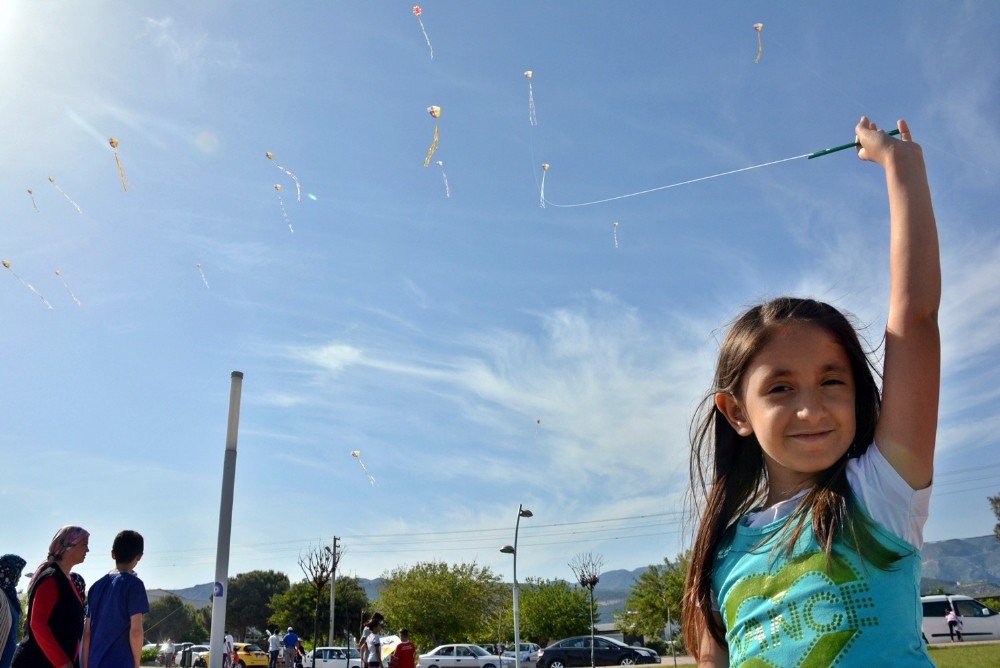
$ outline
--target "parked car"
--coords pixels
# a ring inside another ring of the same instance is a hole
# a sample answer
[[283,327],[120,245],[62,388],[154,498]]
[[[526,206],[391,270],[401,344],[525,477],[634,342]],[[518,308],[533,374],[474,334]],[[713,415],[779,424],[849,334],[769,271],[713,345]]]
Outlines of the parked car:
[[[359,650],[355,648],[335,647],[320,647],[315,650],[316,660],[315,664],[316,668],[363,668],[361,657]],[[304,665],[311,668],[313,665],[312,661],[314,652],[310,650],[305,657]]]
[[[522,664],[527,663],[533,663],[537,662],[540,646],[534,643],[520,643],[520,661]],[[503,654],[503,658],[513,660],[516,658],[512,642],[511,647],[506,649]]]
[[[574,666],[589,666],[591,659],[590,636],[576,636],[559,641],[539,651],[537,655],[537,668],[566,668]],[[651,663],[659,664],[660,658],[656,652],[647,648],[631,646],[605,636],[594,636],[594,658],[597,666],[646,664]]]
[[[418,662],[418,668],[502,668],[501,658],[495,654],[491,654],[478,645],[470,644],[449,644],[440,646],[426,654],[420,655]],[[510,663],[504,660],[503,665]]]
[[[258,645],[240,642],[236,642],[233,644],[236,651],[236,663],[233,668],[245,668],[248,666],[267,666],[269,662],[269,657],[268,653],[262,650]],[[210,651],[206,651],[201,655],[201,659],[204,663],[198,664],[206,667],[204,668],[210,668],[211,662]]]
[[962,636],[966,640],[1000,640],[1000,615],[979,601],[963,595],[932,595],[921,597],[923,611],[922,630],[925,642],[932,644],[950,641],[949,629],[945,617],[947,607],[951,607],[962,618],[963,624]]

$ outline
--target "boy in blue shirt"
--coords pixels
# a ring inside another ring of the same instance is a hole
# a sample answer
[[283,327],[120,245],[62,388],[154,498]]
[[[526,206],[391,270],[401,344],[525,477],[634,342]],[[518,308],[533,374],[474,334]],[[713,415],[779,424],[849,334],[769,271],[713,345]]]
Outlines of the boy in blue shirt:
[[132,572],[143,555],[144,545],[143,537],[137,531],[125,530],[116,535],[111,553],[116,563],[116,569],[99,580],[90,588],[82,647],[82,668],[139,668],[143,638],[142,617],[150,610],[144,583]]

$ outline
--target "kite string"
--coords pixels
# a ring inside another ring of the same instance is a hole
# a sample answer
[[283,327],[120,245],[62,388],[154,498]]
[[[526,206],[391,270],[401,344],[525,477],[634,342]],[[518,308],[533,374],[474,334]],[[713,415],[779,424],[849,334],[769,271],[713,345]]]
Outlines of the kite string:
[[706,176],[621,195],[588,202],[568,204],[556,204],[545,198],[544,191],[544,173],[543,177],[543,183],[540,194],[543,205],[547,204],[559,208],[569,208],[587,206],[619,200],[638,196],[690,184],[773,165],[790,161],[809,157],[810,153],[785,158]]

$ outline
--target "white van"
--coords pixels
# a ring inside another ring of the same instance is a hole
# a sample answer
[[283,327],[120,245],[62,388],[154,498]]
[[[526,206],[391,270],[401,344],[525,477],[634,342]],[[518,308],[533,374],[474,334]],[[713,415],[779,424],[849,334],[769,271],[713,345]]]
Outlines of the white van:
[[965,641],[990,640],[1000,640],[1000,615],[975,599],[962,595],[930,595],[921,597],[923,612],[922,630],[925,641],[931,644],[951,641],[948,625],[945,619],[946,609],[951,606],[962,619],[963,625],[962,635]]

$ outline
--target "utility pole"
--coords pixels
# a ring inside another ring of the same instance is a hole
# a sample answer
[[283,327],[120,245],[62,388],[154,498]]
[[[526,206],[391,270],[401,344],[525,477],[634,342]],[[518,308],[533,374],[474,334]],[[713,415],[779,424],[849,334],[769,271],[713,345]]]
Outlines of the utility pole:
[[333,555],[330,597],[330,618],[328,644],[332,647],[335,643],[335,605],[336,583],[336,571],[339,560],[338,544],[339,538],[333,535]]

